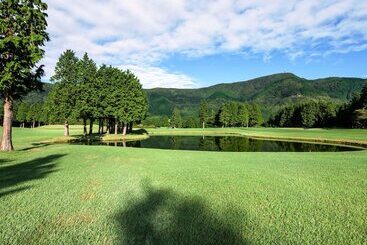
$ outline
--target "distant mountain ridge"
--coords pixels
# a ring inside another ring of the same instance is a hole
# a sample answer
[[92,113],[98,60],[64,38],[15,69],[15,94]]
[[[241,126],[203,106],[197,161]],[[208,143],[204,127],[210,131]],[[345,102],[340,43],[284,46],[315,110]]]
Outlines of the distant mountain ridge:
[[[264,116],[267,116],[274,112],[287,103],[294,102],[323,99],[341,103],[351,99],[354,93],[359,93],[367,79],[355,78],[331,77],[312,80],[301,78],[291,73],[280,73],[249,80],[231,83],[223,83],[203,88],[191,89],[158,88],[150,89],[146,89],[149,102],[149,114],[154,116],[161,115],[170,115],[174,107],[180,108],[184,116],[197,115],[201,101],[207,100],[211,109],[217,110],[221,104],[227,101],[248,102],[255,102],[260,104],[263,109]],[[39,102],[44,100],[51,88],[53,84],[45,84],[44,88],[44,92],[31,92],[24,100],[28,102]]]
[[208,101],[211,108],[216,109],[225,101],[255,102],[261,104],[264,110],[264,115],[266,116],[275,111],[283,105],[290,102],[299,101],[320,99],[329,100],[342,103],[350,99],[354,93],[359,93],[367,79],[355,78],[331,77],[312,80],[301,78],[291,73],[281,73],[257,78],[246,81],[219,84],[204,88],[194,89],[180,89],[160,88],[150,89],[146,90],[149,98],[149,111],[151,115],[170,115],[172,109],[176,106],[180,108],[184,115],[192,115],[196,114],[200,103],[204,99]]

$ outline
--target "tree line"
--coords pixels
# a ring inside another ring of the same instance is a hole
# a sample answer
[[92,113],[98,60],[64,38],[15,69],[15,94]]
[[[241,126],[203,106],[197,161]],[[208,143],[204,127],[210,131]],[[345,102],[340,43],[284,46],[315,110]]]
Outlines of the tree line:
[[264,120],[259,104],[253,103],[227,102],[222,104],[219,109],[215,110],[210,107],[207,101],[203,100],[200,105],[199,113],[197,117],[192,116],[184,118],[181,114],[180,108],[176,107],[173,108],[171,117],[163,116],[147,117],[143,122],[143,126],[162,127],[183,128],[228,127],[253,127],[262,125]]
[[50,79],[55,83],[47,99],[46,103],[49,110],[49,121],[53,123],[64,122],[65,131],[65,135],[69,135],[69,120],[81,120],[83,124],[83,129],[84,135],[88,135],[87,126],[87,122],[89,122],[89,134],[93,134],[93,125],[96,120],[98,123],[98,133],[103,135],[106,124],[106,133],[116,133],[121,132],[123,135],[132,130],[133,123],[141,121],[145,117],[148,107],[147,97],[143,90],[138,78],[128,70],[124,71],[114,67],[104,65],[97,67],[96,63],[85,53],[81,60],[76,56],[73,50],[66,50],[60,57],[56,65],[54,76]]
[[21,103],[17,103],[15,107],[15,111],[14,120],[19,123],[19,126],[23,128],[28,127],[26,126],[33,128],[38,127],[48,122],[48,110],[45,104],[45,103],[38,102],[40,103],[33,103],[19,102]]
[[363,88],[360,94],[355,95],[350,101],[342,105],[334,103],[330,101],[312,101],[301,103],[287,105],[278,111],[275,115],[271,117],[267,123],[268,126],[285,127],[303,127],[307,128],[318,127],[333,127],[356,128],[367,128],[367,83]]

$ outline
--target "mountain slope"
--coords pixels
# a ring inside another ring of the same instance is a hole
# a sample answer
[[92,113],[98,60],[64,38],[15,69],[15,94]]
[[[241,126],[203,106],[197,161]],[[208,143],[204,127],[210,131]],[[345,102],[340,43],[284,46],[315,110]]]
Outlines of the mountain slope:
[[332,100],[338,102],[343,102],[348,100],[352,97],[353,93],[359,92],[365,83],[366,79],[352,78],[342,78],[334,77],[312,80],[304,79],[290,73],[282,73],[258,78],[247,81],[214,85],[206,88],[192,89],[171,89],[159,88],[146,90],[148,95],[150,108],[149,111],[151,115],[170,115],[173,107],[176,106],[180,108],[184,115],[196,115],[200,102],[205,99],[209,102],[211,108],[216,109],[220,106],[220,104],[226,101],[256,102],[263,106],[265,116],[276,110],[281,106],[289,102],[316,99],[323,99]]
[[[172,110],[176,106],[180,108],[184,116],[197,115],[201,101],[207,100],[211,109],[217,110],[221,104],[227,101],[254,102],[259,103],[262,107],[264,116],[267,116],[278,109],[283,105],[290,102],[320,99],[330,100],[341,103],[350,99],[354,93],[359,93],[367,80],[358,78],[344,78],[334,77],[312,80],[304,79],[290,73],[281,73],[262,77],[246,81],[231,83],[219,84],[205,88],[193,89],[182,89],[160,88],[150,89],[146,90],[149,102],[149,115],[171,115]],[[39,102],[44,101],[53,84],[44,84],[44,92],[32,92],[23,100],[29,103]]]

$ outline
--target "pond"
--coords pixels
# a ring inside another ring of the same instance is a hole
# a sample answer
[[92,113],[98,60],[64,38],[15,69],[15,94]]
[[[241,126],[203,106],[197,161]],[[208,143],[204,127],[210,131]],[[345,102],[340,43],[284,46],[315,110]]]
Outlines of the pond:
[[255,139],[251,138],[234,136],[152,136],[149,138],[144,140],[123,142],[124,141],[112,142],[89,142],[83,144],[100,145],[104,145],[126,147],[146,148],[163,149],[187,150],[208,151],[237,152],[328,152],[351,151],[360,150],[360,148],[349,146],[314,143],[268,140]]

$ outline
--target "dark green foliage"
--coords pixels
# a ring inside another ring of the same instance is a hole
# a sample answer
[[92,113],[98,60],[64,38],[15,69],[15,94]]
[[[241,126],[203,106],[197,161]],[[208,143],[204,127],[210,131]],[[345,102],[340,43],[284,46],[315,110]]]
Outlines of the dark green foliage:
[[170,123],[171,127],[176,128],[181,128],[183,125],[183,123],[180,110],[178,108],[174,108],[172,112],[172,116],[170,120]]
[[55,82],[50,93],[49,94],[47,99],[47,103],[50,115],[50,121],[53,123],[58,123],[72,119],[75,114],[74,110],[76,103],[77,94],[78,76],[78,65],[79,59],[75,56],[75,52],[71,50],[66,50],[60,57],[56,65],[55,70],[55,75],[51,78],[53,82]]
[[169,117],[165,116],[149,116],[142,120],[142,126],[145,128],[154,127],[152,128],[159,127],[169,127],[170,125],[170,121]]
[[[292,74],[284,73],[259,78],[245,82],[241,82],[228,84],[219,84],[211,87],[198,89],[169,89],[159,88],[146,90],[149,103],[149,114],[151,117],[156,116],[170,116],[174,107],[179,107],[182,114],[185,118],[198,115],[201,102],[205,100],[207,102],[209,114],[211,110],[218,111],[222,104],[231,101],[238,101],[249,102],[254,101],[261,106],[261,110],[265,118],[275,113],[283,107],[290,104],[306,103],[310,101],[325,100],[339,104],[343,103],[352,98],[354,93],[359,92],[363,86],[366,80],[355,78],[329,78],[313,80],[302,79]],[[39,101],[41,96],[39,93],[32,93],[32,96],[27,96],[26,100],[30,99]],[[45,87],[46,91],[42,94],[46,95],[50,85]],[[281,96],[292,94],[286,98]],[[214,117],[208,119],[214,121]],[[279,89],[281,92],[274,91]],[[217,117],[216,122],[220,121]]]
[[89,58],[88,54],[85,53],[82,59],[77,62],[77,68],[76,85],[73,90],[75,91],[76,99],[75,105],[73,108],[74,117],[76,118],[85,120],[90,119],[93,121],[97,114],[97,106],[98,102],[97,89],[97,84],[98,79],[96,79],[97,75],[97,66],[93,60]]
[[47,4],[40,0],[0,0],[0,95],[3,99],[4,105],[2,138],[0,148],[1,151],[13,151],[12,138],[12,124],[14,115],[14,100],[19,99],[31,91],[36,90],[42,90],[41,78],[44,74],[43,65],[39,65],[39,61],[43,58],[44,54],[43,46],[48,39],[46,15]]
[[48,123],[48,109],[46,104],[41,102],[37,103],[32,103],[21,101],[23,102],[17,102],[14,107],[15,109],[14,118],[14,122],[15,124],[20,126],[21,127],[34,127],[46,124]]
[[301,105],[300,112],[301,120],[301,124],[303,127],[310,128],[316,125],[318,117],[319,111],[318,105],[314,102],[312,102],[305,104]]
[[185,120],[184,125],[184,127],[187,128],[199,128],[201,125],[202,127],[202,125],[198,119],[196,118],[198,117],[189,117]]
[[272,126],[285,127],[303,127],[307,128],[316,127],[328,127],[335,126],[336,120],[336,114],[338,105],[330,101],[311,101],[306,103],[291,104],[284,107],[280,110],[269,120],[268,124]]
[[150,115],[170,115],[174,107],[179,107],[183,116],[193,116],[198,115],[201,102],[204,100],[210,105],[209,109],[213,109],[217,111],[223,103],[231,101],[242,102],[254,102],[261,105],[262,112],[264,117],[268,118],[270,114],[274,113],[287,104],[292,103],[306,102],[317,99],[327,99],[337,103],[342,103],[352,98],[353,94],[361,90],[366,80],[355,78],[328,78],[313,80],[309,80],[301,78],[289,73],[283,73],[263,77],[243,82],[220,84],[205,88],[195,89],[171,89],[157,88],[147,90],[148,97],[150,106],[149,111]]
[[262,125],[263,121],[262,113],[259,105],[254,103],[249,104],[245,103],[240,103],[231,101],[233,102],[224,103],[220,108],[217,114],[216,118],[216,122],[217,126],[230,127],[251,127],[258,126]]
[[209,111],[207,102],[205,100],[201,102],[200,107],[199,115],[200,123],[201,123],[203,128],[205,128],[206,123],[208,122],[209,116]]
[[358,128],[367,128],[367,120],[365,119],[365,115],[367,107],[367,82],[359,94],[355,94],[349,103],[346,104],[339,109],[337,116],[337,122],[338,126]]
[[27,112],[29,107],[26,103],[22,102],[18,105],[17,109],[15,119],[16,117],[16,120],[22,124],[23,127],[25,125],[23,124],[27,119]]
[[249,110],[249,126],[253,127],[254,126],[258,126],[262,125],[263,121],[263,118],[261,110],[259,105],[254,103],[252,103],[248,106]]
[[52,122],[59,122],[63,120],[78,119],[83,121],[84,127],[84,134],[87,134],[86,125],[88,119],[90,123],[89,132],[92,135],[93,123],[98,118],[99,126],[99,134],[103,133],[103,126],[105,121],[107,122],[108,132],[115,131],[116,134],[122,123],[124,127],[123,133],[126,133],[128,125],[131,132],[133,122],[139,122],[146,117],[147,106],[147,101],[146,96],[137,77],[129,71],[125,71],[104,65],[98,68],[94,61],[85,54],[81,60],[75,57],[75,53],[68,49],[60,58],[56,67],[53,79],[55,83],[48,99],[48,106]]
[[31,91],[36,89],[40,89],[42,85],[40,79],[43,74],[43,66],[36,66],[45,53],[42,47],[48,39],[48,35],[46,31],[47,26],[46,17],[47,4],[39,0],[30,1],[26,0],[15,1],[13,0],[2,0],[0,3],[0,59],[0,92],[4,97],[9,96],[13,99],[19,98]]

